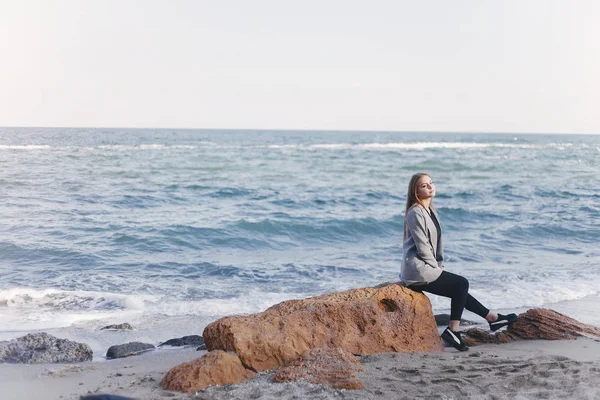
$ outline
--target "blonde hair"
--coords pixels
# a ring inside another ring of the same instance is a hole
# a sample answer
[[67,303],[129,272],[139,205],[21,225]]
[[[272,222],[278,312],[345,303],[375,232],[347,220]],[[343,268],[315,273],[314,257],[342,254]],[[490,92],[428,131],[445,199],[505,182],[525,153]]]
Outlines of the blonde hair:
[[[424,205],[418,195],[418,189],[417,184],[421,177],[426,176],[431,176],[427,173],[421,172],[413,175],[410,180],[408,185],[406,205],[404,221],[404,231],[403,238],[406,239],[406,217],[408,210],[416,204]],[[435,210],[432,203],[430,203],[430,209]]]

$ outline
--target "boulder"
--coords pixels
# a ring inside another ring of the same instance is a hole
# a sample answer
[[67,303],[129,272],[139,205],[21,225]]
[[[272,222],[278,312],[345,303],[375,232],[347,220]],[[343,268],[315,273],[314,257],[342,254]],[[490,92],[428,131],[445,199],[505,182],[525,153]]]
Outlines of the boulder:
[[480,329],[474,328],[465,331],[463,335],[463,339],[468,346],[474,346],[485,343],[506,343],[518,340],[538,340],[542,339],[549,340],[574,339],[581,336],[587,336],[600,337],[600,328],[585,324],[550,309],[536,308],[538,309],[531,309],[519,315],[517,321],[502,332],[491,334]]
[[123,324],[118,324],[110,325],[100,328],[100,330],[133,330],[133,327],[128,323],[121,323]]
[[280,368],[274,376],[273,380],[276,382],[288,382],[303,379],[311,383],[328,385],[337,389],[361,389],[365,388],[364,383],[355,377],[357,373],[363,370],[358,361],[353,355],[340,348],[320,348],[308,350],[303,353],[299,359],[292,365]]
[[13,340],[0,342],[0,363],[23,363],[27,364],[48,363],[75,363],[87,361],[92,361],[93,353],[89,345],[55,337],[44,332],[27,335]]
[[145,343],[137,342],[132,342],[124,344],[111,346],[108,350],[106,354],[106,359],[111,359],[122,358],[137,355],[144,352],[150,351],[155,349],[155,345]]
[[245,366],[255,371],[271,370],[292,363],[307,350],[322,347],[338,347],[352,354],[361,355],[385,352],[421,352],[444,351],[429,301],[426,296],[397,284],[391,284],[374,288],[363,288],[322,295],[302,300],[289,300],[276,305],[261,313],[247,316],[232,316],[222,318],[208,325],[202,334],[208,350],[219,350],[235,352]]
[[165,342],[159,344],[158,346],[177,346],[175,347],[184,346],[200,346],[204,345],[204,341],[202,336],[196,335],[191,335],[189,336],[185,336],[181,338],[170,339]]
[[229,384],[234,384],[253,377],[255,372],[245,369],[237,355],[217,350],[208,353],[202,357],[174,367],[167,373],[160,383],[161,387],[166,390],[185,392],[191,395],[197,391],[212,385]]

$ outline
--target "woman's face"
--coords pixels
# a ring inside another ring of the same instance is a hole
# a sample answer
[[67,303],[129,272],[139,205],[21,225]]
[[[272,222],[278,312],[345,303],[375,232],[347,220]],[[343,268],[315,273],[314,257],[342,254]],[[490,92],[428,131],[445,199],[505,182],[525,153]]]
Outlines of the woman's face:
[[435,195],[435,186],[431,179],[428,175],[423,175],[417,182],[417,194],[419,199],[424,200],[433,198]]

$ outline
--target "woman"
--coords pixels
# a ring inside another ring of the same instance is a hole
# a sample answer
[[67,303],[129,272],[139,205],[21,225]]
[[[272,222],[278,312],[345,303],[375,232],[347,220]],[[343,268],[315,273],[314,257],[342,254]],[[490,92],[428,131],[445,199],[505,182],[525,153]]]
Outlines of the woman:
[[464,308],[487,319],[491,330],[495,331],[518,320],[516,314],[502,315],[489,310],[468,293],[469,281],[463,277],[444,270],[443,259],[442,232],[437,213],[431,201],[435,195],[435,187],[429,175],[425,173],[418,173],[412,176],[408,188],[404,228],[403,257],[400,277],[403,284],[412,289],[420,292],[424,291],[438,295],[451,298],[451,313],[449,325],[441,335],[443,341],[460,351],[465,351],[469,348],[463,343],[459,329],[460,321]]

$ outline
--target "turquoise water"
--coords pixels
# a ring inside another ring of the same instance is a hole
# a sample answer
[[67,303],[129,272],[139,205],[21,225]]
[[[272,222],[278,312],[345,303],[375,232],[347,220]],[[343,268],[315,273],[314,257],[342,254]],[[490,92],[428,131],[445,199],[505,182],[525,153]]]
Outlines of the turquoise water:
[[[218,317],[234,313],[258,312],[279,301],[398,280],[405,195],[408,180],[414,172],[429,171],[437,187],[436,203],[444,230],[448,270],[468,276],[473,293],[490,308],[513,309],[579,302],[598,296],[600,281],[600,175],[600,136],[434,133],[250,131],[0,128],[0,337],[42,329],[69,329],[80,332],[108,321],[129,319],[162,335],[191,333]],[[447,299],[431,298],[436,312],[449,309]],[[589,321],[597,312],[586,308],[575,315]]]

